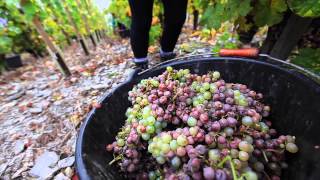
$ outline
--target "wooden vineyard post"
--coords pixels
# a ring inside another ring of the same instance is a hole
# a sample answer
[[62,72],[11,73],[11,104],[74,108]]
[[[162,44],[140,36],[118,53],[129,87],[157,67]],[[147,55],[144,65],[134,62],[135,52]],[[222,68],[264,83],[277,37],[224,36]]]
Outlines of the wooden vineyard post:
[[303,34],[308,28],[312,21],[312,19],[310,18],[304,18],[292,13],[289,18],[287,23],[284,28],[278,40],[277,40],[270,53],[271,56],[281,59],[287,59],[293,49],[297,44]]
[[65,1],[66,0],[62,0],[63,4],[63,6],[67,14],[67,16],[74,29],[74,30],[76,33],[77,38],[80,42],[81,45],[86,55],[90,55],[90,53],[88,49],[87,45],[83,36],[84,35],[81,35],[79,30],[73,18],[72,17],[71,12],[69,10],[68,6]]
[[32,21],[35,26],[35,27],[37,31],[41,36],[43,40],[46,44],[49,49],[53,52],[56,57],[57,58],[53,58],[56,62],[60,70],[65,76],[69,76],[71,75],[70,71],[65,63],[64,57],[63,56],[56,46],[53,43],[50,39],[48,34],[45,32],[43,27],[38,17],[34,17]]
[[89,26],[88,20],[86,16],[86,15],[81,12],[81,2],[80,4],[79,0],[76,0],[76,2],[80,10],[79,11],[82,17],[83,23],[84,21],[86,31],[90,38],[92,42],[92,43],[94,46],[95,48],[97,45],[97,43],[93,35],[91,34]]
[[97,38],[98,43],[100,40],[101,40],[98,33],[98,30],[95,30],[95,34]]

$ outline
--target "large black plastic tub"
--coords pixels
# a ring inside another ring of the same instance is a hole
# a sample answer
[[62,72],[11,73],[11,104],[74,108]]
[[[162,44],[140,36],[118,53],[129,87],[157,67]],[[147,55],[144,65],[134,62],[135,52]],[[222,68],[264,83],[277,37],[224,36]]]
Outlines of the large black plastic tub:
[[[297,143],[301,150],[296,154],[288,156],[289,169],[284,172],[282,178],[290,180],[305,180],[309,179],[320,180],[320,149],[316,147],[320,144],[320,87],[318,83],[312,79],[297,71],[296,69],[281,63],[274,63],[267,61],[247,59],[243,58],[193,57],[192,59],[176,61],[168,64],[177,69],[186,68],[190,69],[192,73],[203,74],[213,70],[219,70],[226,82],[242,83],[248,85],[248,87],[264,94],[265,103],[271,106],[271,114],[270,118],[273,122],[273,126],[282,134],[289,134],[297,136]],[[76,169],[80,179],[123,179],[118,170],[115,166],[110,167],[108,164],[113,158],[112,154],[106,152],[105,145],[112,142],[117,132],[124,122],[125,118],[125,111],[130,104],[128,100],[128,92],[139,80],[160,74],[165,70],[166,64],[140,74],[135,74],[111,93],[106,95],[102,100],[102,107],[91,111],[81,128],[77,142],[76,153]]]

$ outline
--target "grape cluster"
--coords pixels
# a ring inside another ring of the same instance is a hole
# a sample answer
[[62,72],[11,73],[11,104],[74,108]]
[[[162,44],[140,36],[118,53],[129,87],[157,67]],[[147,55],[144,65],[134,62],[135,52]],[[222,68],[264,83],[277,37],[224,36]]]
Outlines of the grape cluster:
[[271,126],[272,122],[267,119],[271,109],[262,103],[263,95],[250,89],[245,85],[241,84],[227,83],[220,77],[220,73],[216,71],[210,72],[204,75],[191,74],[188,69],[176,70],[168,66],[166,72],[156,77],[142,80],[129,93],[129,99],[133,105],[126,110],[127,121],[116,137],[116,141],[106,147],[108,151],[113,152],[115,159],[108,164],[117,163],[126,177],[130,179],[184,179],[199,179],[211,180],[244,179],[248,180],[265,179],[280,180],[282,169],[289,167],[285,161],[285,152],[294,153],[298,151],[294,136],[286,135],[278,135],[276,130]]

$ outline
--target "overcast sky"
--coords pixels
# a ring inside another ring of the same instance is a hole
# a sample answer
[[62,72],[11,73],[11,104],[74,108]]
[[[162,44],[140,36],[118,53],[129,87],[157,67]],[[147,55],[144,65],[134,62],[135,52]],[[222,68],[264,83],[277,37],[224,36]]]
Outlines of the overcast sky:
[[107,8],[110,3],[110,0],[94,0],[94,1],[99,9],[101,10],[99,11],[102,11]]

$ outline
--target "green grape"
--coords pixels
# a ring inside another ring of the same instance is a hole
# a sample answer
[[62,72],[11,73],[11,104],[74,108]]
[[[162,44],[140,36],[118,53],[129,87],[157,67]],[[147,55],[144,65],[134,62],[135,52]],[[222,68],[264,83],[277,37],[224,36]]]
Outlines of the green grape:
[[157,178],[157,176],[155,172],[154,171],[150,171],[148,174],[148,176],[149,180],[156,180]]
[[144,98],[144,100],[143,98],[140,104],[143,105],[148,105],[149,104],[148,100]]
[[147,126],[146,131],[148,134],[153,134],[155,131],[155,127],[153,126],[149,126],[151,125]]
[[132,114],[131,113],[128,117],[128,119],[132,120],[133,119],[136,117]]
[[198,98],[199,102],[202,103],[203,103],[205,99],[203,95],[199,95]]
[[203,86],[202,88],[201,86],[200,91],[202,93],[206,92],[206,90]]
[[173,70],[174,69],[170,66],[169,66],[165,69],[169,72],[172,72]]
[[127,117],[131,114],[132,114],[133,109],[132,108],[128,108],[125,114]]
[[188,141],[185,135],[179,135],[177,139],[177,144],[180,146],[186,146],[188,143]]
[[161,124],[162,128],[168,127],[167,126],[167,122],[163,121]]
[[195,107],[201,104],[199,100],[194,100],[193,102],[193,106],[195,106]]
[[149,116],[146,120],[147,120],[147,124],[150,125],[154,125],[155,121],[156,121],[154,117],[153,116]]
[[241,99],[240,97],[238,104],[241,106],[248,106],[248,103],[246,99]]
[[251,117],[249,116],[244,116],[242,119],[242,124],[246,126],[251,126],[253,123],[253,121]]
[[158,156],[156,159],[156,161],[160,164],[164,164],[165,162],[165,158],[162,156]]
[[142,98],[141,97],[137,97],[136,99],[136,103],[140,103],[142,100]]
[[286,150],[291,153],[295,153],[298,152],[299,149],[298,148],[296,145],[296,144],[290,142],[286,144]]
[[197,120],[194,118],[190,116],[187,121],[187,124],[191,127],[193,127],[197,125]]
[[165,143],[170,143],[170,142],[172,139],[171,135],[166,133],[166,135],[165,133],[162,137],[162,141]]
[[142,133],[141,138],[142,136],[142,139],[147,141],[148,140],[150,139],[150,134],[146,133]]
[[202,84],[202,86],[205,90],[209,90],[210,88],[210,84],[207,82],[206,82]]
[[216,85],[212,83],[211,85],[210,83],[210,91],[211,93],[215,93],[217,90],[217,89]]
[[217,149],[210,149],[208,153],[209,160],[216,162],[220,160],[220,151]]
[[194,127],[190,127],[192,128],[189,128],[189,132],[192,136],[196,136],[198,132],[198,129]]
[[241,141],[238,146],[240,147],[238,148],[242,151],[248,152],[249,153],[253,152],[254,149],[253,146],[246,141]]
[[211,98],[211,93],[209,92],[204,92],[203,97],[205,98],[203,99],[210,100]]
[[148,146],[148,152],[152,153],[156,148],[156,146],[154,142],[151,142]]
[[249,157],[249,154],[247,152],[243,151],[239,151],[239,159],[242,161],[248,161]]
[[138,112],[137,110],[133,110],[132,113],[132,115],[137,116]]
[[196,88],[196,92],[200,92],[201,86],[197,85]]
[[230,152],[231,157],[234,158],[238,158],[239,152],[237,149],[231,149]]
[[160,121],[156,121],[154,125],[156,129],[161,129],[162,127],[162,126]]
[[125,145],[125,143],[124,139],[118,139],[117,141],[117,145],[121,147]]
[[142,125],[145,126],[149,125],[148,124],[148,121],[147,120],[143,120],[143,121]]
[[245,174],[245,176],[246,180],[258,180],[258,176],[255,172],[251,171],[247,171]]
[[177,141],[175,140],[173,140],[170,142],[170,146],[171,150],[175,151],[178,147]]
[[162,144],[161,149],[162,153],[166,154],[167,153],[170,151],[170,145],[168,144]]
[[234,90],[234,95],[235,97],[239,97],[241,94],[242,93],[238,90]]
[[151,154],[155,157],[158,157],[160,154],[160,150],[159,149],[155,149],[153,152],[153,154]]
[[139,104],[135,104],[133,107],[133,109],[138,110],[140,110],[141,106]]
[[190,70],[188,69],[184,69],[183,72],[185,75],[189,74],[190,72]]
[[159,85],[159,81],[156,80],[152,80],[151,82],[153,87],[158,87]]
[[262,132],[266,132],[269,131],[269,127],[263,122],[260,122],[260,127]]
[[216,71],[214,71],[212,75],[213,75],[213,78],[218,79],[220,78],[220,72]]

